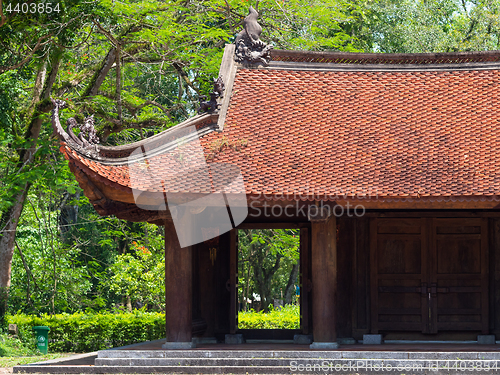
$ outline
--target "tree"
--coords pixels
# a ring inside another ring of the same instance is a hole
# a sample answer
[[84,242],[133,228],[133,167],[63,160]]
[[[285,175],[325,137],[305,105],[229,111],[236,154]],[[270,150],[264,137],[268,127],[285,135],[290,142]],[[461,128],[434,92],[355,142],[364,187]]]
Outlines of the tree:
[[369,5],[373,17],[372,30],[374,37],[374,49],[381,52],[402,53],[439,52],[471,51],[478,50],[495,50],[500,48],[500,2],[478,0],[474,1],[452,0],[406,0],[402,1],[388,0],[380,0]]
[[[74,117],[80,121],[87,115],[94,114],[97,119],[98,135],[103,143],[113,145],[136,140],[160,131],[194,114],[198,103],[198,96],[210,90],[212,80],[217,74],[225,43],[233,40],[248,10],[248,3],[241,0],[186,1],[182,0],[149,0],[116,2],[108,0],[81,2],[77,0],[57,1],[61,11],[28,13],[20,11],[8,12],[5,6],[0,16],[0,78],[13,83],[21,92],[9,91],[1,94],[7,103],[7,113],[0,126],[6,137],[2,145],[5,155],[0,172],[2,176],[0,231],[0,288],[1,292],[0,317],[6,307],[6,298],[11,278],[11,265],[18,224],[31,186],[45,174],[39,172],[50,156],[41,145],[50,145],[50,128],[48,114],[52,107],[49,96],[67,99],[69,109],[64,111],[63,118]],[[267,37],[280,48],[359,50],[367,42],[356,34],[364,14],[357,2],[329,0],[325,2],[309,2],[294,0],[283,3],[267,0],[258,4]],[[57,142],[52,140],[53,155],[57,154]],[[69,191],[59,190],[60,196],[68,196]],[[65,163],[59,156],[54,156],[59,163]]]
[[[147,247],[136,241],[132,241],[133,253],[126,253],[118,255],[114,263],[109,269],[111,276],[106,280],[102,282],[101,286],[109,289],[120,296],[124,296],[127,308],[131,312],[133,304],[137,307],[147,306],[149,310],[165,311],[165,286],[164,281],[165,269],[164,246],[161,235],[155,237],[151,238]],[[149,225],[151,231],[154,225]]]
[[284,291],[285,299],[289,304],[297,281],[299,266],[299,234],[297,230],[239,230],[239,250],[238,254],[239,270],[239,293],[246,311],[246,301],[255,293],[260,296],[262,309],[267,313],[269,305],[273,303],[273,298],[281,298]]
[[[0,18],[0,44],[2,48],[0,55],[0,74],[9,80],[23,79],[30,84],[31,90],[24,86],[22,90],[32,99],[15,105],[15,110],[4,116],[1,125],[11,142],[4,144],[8,149],[9,158],[2,171],[2,201],[0,223],[0,318],[5,312],[11,275],[11,265],[17,227],[30,186],[36,178],[31,167],[36,157],[38,140],[41,133],[44,116],[50,109],[49,97],[57,77],[65,45],[74,40],[74,34],[80,25],[82,12],[86,12],[92,5],[80,5],[78,1],[66,0],[58,2],[59,11],[49,11],[45,8],[41,12],[37,6],[36,12],[24,12],[19,8],[2,7]],[[4,99],[14,108],[13,98],[7,93],[3,93]],[[14,71],[17,76],[5,74]]]

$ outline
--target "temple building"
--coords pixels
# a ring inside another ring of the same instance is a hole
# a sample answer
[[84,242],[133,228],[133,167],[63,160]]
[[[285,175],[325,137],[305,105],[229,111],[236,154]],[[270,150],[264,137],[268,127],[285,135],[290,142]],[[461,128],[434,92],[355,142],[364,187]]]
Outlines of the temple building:
[[[235,43],[227,45],[210,101],[202,103],[201,113],[147,140],[116,147],[100,146],[64,130],[58,120],[63,104],[56,100],[52,123],[61,140],[61,149],[83,191],[100,215],[113,215],[131,221],[145,221],[165,226],[167,336],[166,348],[192,348],[193,337],[211,338],[234,343],[250,337],[286,338],[311,338],[311,348],[336,348],[338,344],[368,338],[423,340],[482,340],[493,343],[500,335],[500,51],[433,54],[376,54],[274,50],[259,39],[260,30],[251,13]],[[237,322],[237,229],[300,228],[300,330],[277,332],[241,332]]]

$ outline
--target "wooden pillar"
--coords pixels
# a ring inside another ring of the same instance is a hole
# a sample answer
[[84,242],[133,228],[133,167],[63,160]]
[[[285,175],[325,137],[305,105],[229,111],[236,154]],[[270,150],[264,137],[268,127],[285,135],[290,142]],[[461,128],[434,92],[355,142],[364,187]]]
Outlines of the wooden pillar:
[[181,248],[178,239],[173,222],[171,221],[166,221],[165,226],[165,279],[166,301],[166,333],[167,341],[163,348],[187,348],[191,347],[192,333],[192,247]]
[[237,229],[230,230],[230,309],[229,318],[230,334],[235,334],[237,329],[238,323],[237,319],[238,311],[237,305],[238,303],[237,292],[238,258],[238,244]]
[[313,343],[310,348],[332,349],[337,348],[336,319],[336,299],[337,277],[336,231],[336,220],[335,216],[330,216],[328,210],[324,210],[316,216],[310,216],[311,226],[311,248],[312,304]]

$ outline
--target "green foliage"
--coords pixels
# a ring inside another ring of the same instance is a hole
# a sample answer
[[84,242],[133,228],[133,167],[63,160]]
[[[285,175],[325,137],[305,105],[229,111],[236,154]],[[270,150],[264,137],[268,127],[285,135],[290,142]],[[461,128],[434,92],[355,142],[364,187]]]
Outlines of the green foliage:
[[380,0],[368,5],[371,12],[371,31],[374,37],[374,46],[377,51],[399,53],[444,52],[486,50],[495,50],[500,48],[500,4],[499,0],[489,1],[478,0],[474,1],[450,0]]
[[238,329],[300,329],[300,307],[296,305],[287,305],[279,309],[272,309],[272,306],[268,313],[260,312],[256,312],[253,310],[246,312],[239,312],[238,317]]
[[[15,201],[17,193],[27,185],[30,189],[19,224],[12,268],[12,286],[10,292],[10,312],[39,313],[60,313],[111,308],[117,304],[144,305],[149,309],[160,311],[164,310],[162,228],[142,223],[128,223],[111,217],[101,218],[84,196],[53,138],[48,113],[42,113],[43,126],[37,141],[29,132],[32,115],[42,102],[32,102],[42,85],[36,81],[37,73],[46,62],[49,73],[60,57],[60,64],[51,91],[51,96],[66,99],[70,107],[63,111],[61,123],[74,116],[81,122],[84,116],[94,113],[101,143],[115,145],[140,140],[149,132],[158,133],[194,114],[198,104],[198,94],[208,94],[217,75],[225,44],[234,40],[248,11],[249,2],[241,0],[217,0],[195,1],[172,0],[96,1],[60,0],[61,12],[17,14],[0,27],[0,204],[0,214],[6,213]],[[500,49],[500,2],[496,0],[308,0],[261,0],[258,5],[264,40],[281,49],[360,51],[371,52],[434,52]],[[298,259],[298,234],[291,231],[257,231],[244,235],[239,231],[240,254],[238,274],[239,300],[244,303],[255,294],[262,295],[264,304],[283,295]],[[114,66],[110,69],[95,96],[87,94],[117,40],[122,47],[121,72]],[[22,156],[26,149],[33,146],[36,150],[33,160],[23,164]],[[0,320],[3,306],[0,295]]]
[[14,257],[12,267],[12,280],[9,303],[11,312],[20,310],[24,312],[51,313],[66,311],[77,311],[89,304],[87,295],[91,289],[90,274],[91,268],[80,260],[80,249],[74,246],[69,246],[60,240],[60,234],[58,226],[58,212],[54,209],[59,199],[55,191],[45,186],[39,186],[43,180],[39,180],[30,192],[17,232]]
[[[298,263],[299,257],[300,236],[298,230],[278,230],[238,230],[238,290],[239,300],[243,305],[243,309],[246,309],[246,301],[253,299],[254,294],[259,295],[264,309],[275,299],[282,299],[285,295],[287,286],[290,281],[293,266]],[[299,280],[291,280],[291,286],[297,285]]]
[[[41,186],[35,185],[30,191],[18,229],[12,267],[12,283],[10,294],[9,310],[11,314],[20,311],[27,313],[52,313],[71,312],[111,308],[123,302],[124,297],[129,296],[135,307],[147,306],[153,310],[164,310],[164,258],[163,227],[145,223],[130,223],[114,218],[103,218],[98,215],[85,197],[77,190],[77,194],[73,195]],[[133,275],[137,275],[135,282],[139,289],[131,294],[131,287],[127,281]],[[137,253],[138,246],[147,246],[151,254]],[[125,272],[122,267],[128,258],[134,258]],[[69,213],[73,218],[66,217],[64,211]],[[117,260],[120,266],[112,266]],[[136,271],[134,266],[141,266]]]
[[87,314],[81,313],[69,314],[44,315],[40,316],[20,314],[7,317],[7,322],[17,324],[23,339],[29,337],[32,326],[50,326],[49,339],[49,351],[64,352],[86,352],[122,346],[140,342],[159,339],[165,337],[165,314],[137,310],[131,313],[103,313]]
[[269,38],[281,49],[314,50],[337,50],[353,52],[359,52],[367,48],[368,34],[361,25],[370,10],[362,5],[360,1],[329,0],[287,0],[283,1],[265,1],[259,3],[259,9],[264,26],[264,38]]
[[30,339],[23,341],[16,337],[9,336],[6,334],[0,334],[0,357],[4,357],[11,356],[9,357],[20,356],[28,356],[39,355],[40,353],[36,346],[36,344],[32,336]]
[[164,281],[165,273],[164,248],[162,238],[160,238],[153,244],[151,242],[149,248],[135,241],[132,242],[134,253],[119,254],[116,258],[114,263],[109,269],[111,277],[102,283],[102,286],[119,295],[129,296],[131,300],[142,305],[146,305],[149,309],[163,311],[165,310],[165,285]]

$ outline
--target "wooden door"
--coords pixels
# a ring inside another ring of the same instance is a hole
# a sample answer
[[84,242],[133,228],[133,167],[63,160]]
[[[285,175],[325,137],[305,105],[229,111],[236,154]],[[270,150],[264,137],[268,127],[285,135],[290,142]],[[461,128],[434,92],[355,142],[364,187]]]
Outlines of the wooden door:
[[487,219],[442,219],[438,218],[432,220],[431,262],[432,268],[430,284],[431,316],[430,326],[432,332],[447,330],[480,330],[484,333],[488,333],[488,296],[487,231]]
[[421,331],[425,332],[428,325],[428,307],[425,293],[422,294],[422,288],[426,288],[426,284],[429,277],[427,263],[427,234],[423,219],[418,218],[414,219],[374,219],[371,224],[371,280],[371,327],[372,333],[376,333],[380,330],[402,330]]
[[372,219],[371,227],[371,331],[376,334],[379,330],[406,331],[419,331],[425,333],[454,330],[480,330],[487,333],[488,326],[487,222],[482,219],[461,219],[390,218],[386,219]]

